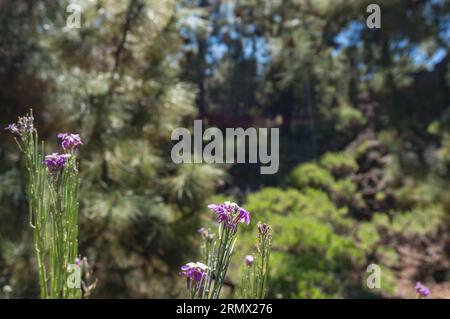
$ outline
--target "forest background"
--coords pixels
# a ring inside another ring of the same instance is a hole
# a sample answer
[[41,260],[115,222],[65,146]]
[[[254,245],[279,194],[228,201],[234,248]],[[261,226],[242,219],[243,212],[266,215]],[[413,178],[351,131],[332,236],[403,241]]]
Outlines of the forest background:
[[[379,0],[382,28],[370,29],[366,26],[367,6],[374,1],[318,0],[75,0],[82,7],[81,28],[66,28],[68,1],[0,0],[0,121],[1,129],[33,107],[37,127],[50,152],[57,149],[55,134],[66,131],[79,132],[85,143],[80,153],[81,175],[79,252],[88,259],[98,283],[92,298],[185,298],[185,282],[178,275],[180,266],[199,257],[200,237],[196,229],[214,224],[206,204],[232,199],[252,213],[253,225],[260,219],[272,225],[274,233],[269,290],[269,298],[312,298],[413,297],[416,280],[428,284],[434,297],[450,298],[450,2],[446,0]],[[23,160],[9,134],[3,130],[0,135],[0,297],[31,298],[39,296],[24,183]],[[259,175],[259,164],[220,165],[194,164],[175,165],[170,159],[170,132],[177,127],[191,127],[194,119],[202,119],[206,125],[220,127],[280,127],[280,171],[273,175]],[[251,227],[240,236],[231,268],[239,271],[243,266],[243,257],[252,250],[255,234]],[[369,290],[365,284],[366,267],[373,262],[382,268],[382,288]],[[233,296],[239,285],[238,271],[230,271],[223,296]]]

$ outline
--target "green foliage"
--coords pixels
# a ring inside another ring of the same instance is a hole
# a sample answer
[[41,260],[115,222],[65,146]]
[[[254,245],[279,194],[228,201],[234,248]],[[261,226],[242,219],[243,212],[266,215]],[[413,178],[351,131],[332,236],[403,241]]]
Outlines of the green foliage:
[[[270,187],[248,195],[246,206],[253,214],[254,220],[270,220],[274,230],[274,245],[271,263],[270,285],[269,290],[272,297],[292,298],[362,297],[375,297],[381,295],[393,295],[396,285],[395,269],[401,262],[393,238],[413,238],[419,236],[435,236],[444,217],[442,206],[432,204],[433,193],[426,184],[422,183],[420,188],[407,188],[402,192],[414,198],[409,206],[414,208],[406,212],[399,212],[394,209],[384,212],[375,213],[370,220],[360,220],[350,213],[360,210],[365,211],[371,200],[381,203],[389,201],[389,194],[393,194],[398,202],[402,187],[384,189],[375,193],[370,197],[364,194],[363,185],[356,182],[366,173],[360,170],[359,162],[367,156],[367,151],[374,152],[375,143],[363,143],[355,152],[327,153],[316,162],[301,164],[293,170],[289,178],[290,185],[297,187],[285,189]],[[365,267],[373,262],[382,265],[382,288],[371,291],[365,287]],[[247,252],[251,251],[252,235],[245,233],[240,250]],[[359,276],[351,275],[358,268]]]
[[370,252],[374,250],[379,242],[380,240],[380,235],[377,230],[376,225],[373,224],[368,222],[364,222],[359,225],[357,232],[357,236],[359,240],[359,244],[362,250],[366,252]]
[[344,106],[338,108],[335,113],[334,118],[335,116],[335,128],[336,132],[340,133],[344,133],[348,134],[364,125],[367,121],[362,112],[357,109],[349,106]]
[[300,190],[304,190],[308,188],[315,188],[323,190],[328,193],[335,203],[340,206],[351,201],[357,194],[357,186],[351,177],[358,169],[355,156],[348,152],[342,152],[338,153],[325,153],[317,163],[307,163],[297,166],[288,177],[289,184]]
[[411,238],[415,236],[419,236],[435,234],[438,230],[442,222],[444,216],[442,208],[438,205],[434,205],[432,206],[420,207],[420,206],[409,212],[394,212],[394,217],[390,226],[391,231],[399,233],[406,237]]
[[[334,296],[342,296],[347,282],[346,272],[362,262],[363,256],[355,244],[354,240],[344,235],[344,231],[348,232],[352,224],[351,219],[345,217],[345,211],[335,207],[326,194],[318,190],[308,189],[303,193],[293,189],[284,190],[276,188],[265,188],[260,191],[249,195],[245,207],[253,213],[253,220],[270,220],[274,231],[273,250],[271,257],[271,268],[269,292],[270,296],[287,298],[292,297],[301,297],[308,298]],[[242,237],[243,244],[239,244],[237,251],[249,252],[253,243],[254,234],[247,232]]]
[[331,195],[335,203],[347,203],[351,201],[352,199],[358,195],[357,189],[357,185],[351,179],[347,178],[345,179],[339,180],[332,184],[330,188],[331,188]]
[[358,169],[358,165],[356,161],[355,156],[347,152],[342,152],[338,153],[327,153],[322,156],[320,163],[324,168],[328,170],[337,178],[346,176],[356,172]]
[[294,169],[289,178],[289,183],[296,188],[303,189],[307,187],[315,187],[325,189],[333,182],[333,177],[328,170],[322,168],[316,164],[312,163],[306,163],[308,164],[301,165]]

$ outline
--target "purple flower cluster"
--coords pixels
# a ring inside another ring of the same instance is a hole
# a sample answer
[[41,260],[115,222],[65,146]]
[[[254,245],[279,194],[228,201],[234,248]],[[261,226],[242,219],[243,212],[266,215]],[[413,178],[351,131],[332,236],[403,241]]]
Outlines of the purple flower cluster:
[[197,286],[197,288],[200,288],[202,284],[203,279],[206,275],[206,270],[209,268],[205,264],[198,262],[195,263],[191,262],[181,267],[181,270],[180,275],[182,275],[186,276],[187,280],[187,289],[190,289],[191,285],[191,281],[195,283]]
[[33,131],[34,127],[33,123],[34,119],[32,116],[28,115],[21,117],[18,118],[18,122],[16,123],[9,124],[5,129],[16,135],[23,136]]
[[48,168],[52,172],[56,172],[63,168],[66,163],[78,146],[83,144],[79,135],[80,134],[61,133],[56,136],[61,140],[60,145],[64,151],[69,151],[69,153],[62,154],[54,153],[50,155],[45,155],[44,163]]
[[426,297],[431,294],[429,288],[424,285],[420,282],[417,282],[415,288],[417,294],[421,297]]
[[[79,145],[83,144],[79,134],[65,133],[61,133],[56,136],[61,140],[60,145],[64,151],[69,153],[62,154],[56,153],[46,155],[43,162],[48,168],[52,172],[56,172],[62,168],[67,162]],[[13,123],[8,125],[5,129],[12,133],[21,136],[23,140],[29,133],[33,132],[34,128],[33,122],[34,120],[33,116],[28,114],[25,116],[19,117],[17,123]]]
[[83,144],[83,143],[79,135],[80,134],[65,133],[61,133],[56,136],[61,140],[60,144],[63,150],[76,150],[78,146]]
[[271,238],[272,234],[272,230],[271,226],[268,225],[264,223],[258,223],[257,227],[258,231],[258,236],[264,237]]
[[250,222],[250,213],[243,208],[238,206],[237,204],[232,202],[227,201],[222,204],[212,204],[208,205],[209,209],[216,214],[216,219],[218,223],[223,223],[224,227],[233,229],[235,232],[237,229],[237,225],[240,223],[245,223],[248,225]]
[[70,154],[64,154],[52,153],[54,154],[46,155],[44,159],[44,163],[48,168],[52,172],[60,170],[66,163],[67,161],[71,156]]

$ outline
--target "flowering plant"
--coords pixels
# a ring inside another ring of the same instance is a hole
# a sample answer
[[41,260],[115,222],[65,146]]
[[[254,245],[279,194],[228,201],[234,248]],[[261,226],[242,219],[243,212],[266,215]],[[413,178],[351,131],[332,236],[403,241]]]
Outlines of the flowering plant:
[[216,214],[216,218],[218,223],[223,225],[224,229],[231,229],[234,233],[237,231],[237,227],[239,223],[246,223],[248,226],[250,222],[250,213],[245,210],[244,208],[240,207],[235,203],[227,201],[222,204],[214,204],[208,205],[209,209]]
[[431,294],[430,289],[420,282],[417,282],[415,288],[418,298],[425,298]]
[[77,146],[82,144],[81,139],[75,134],[57,135],[63,140],[61,145],[65,154],[54,153],[44,156],[44,143],[38,143],[38,132],[34,127],[32,113],[23,117],[19,117],[18,122],[7,126],[6,129],[15,135],[15,139],[20,149],[25,155],[25,163],[27,175],[27,188],[29,212],[29,222],[33,232],[34,245],[39,277],[40,294],[42,298],[81,298],[81,292],[80,287],[68,287],[70,265],[77,267],[78,225],[78,193],[79,185],[77,161],[74,151]]
[[272,229],[269,225],[262,223],[258,223],[257,230],[256,247],[257,251],[256,258],[252,255],[246,256],[244,260],[246,270],[242,279],[241,290],[241,295],[243,298],[262,299],[266,297],[267,291],[267,285],[269,270],[269,262],[272,239]]
[[71,150],[73,151],[77,149],[79,145],[82,145],[83,143],[79,135],[80,134],[63,133],[61,133],[57,135],[58,139],[60,139],[60,146],[61,146],[63,150]]
[[206,276],[208,266],[200,262],[195,263],[191,262],[181,267],[180,275],[184,275],[187,280],[187,289],[189,290],[191,299],[194,299],[200,295],[204,287],[204,283]]
[[[237,237],[238,228],[239,224],[243,223],[248,225],[250,222],[250,213],[243,208],[232,202],[227,201],[221,204],[212,204],[207,207],[216,215],[216,220],[218,224],[218,230],[215,236],[211,234],[209,230],[202,228],[198,230],[204,240],[203,249],[204,256],[207,266],[200,263],[190,263],[182,267],[182,274],[188,278],[188,288],[190,291],[190,297],[200,299],[215,299],[219,298],[228,268],[233,250]],[[196,283],[193,288],[190,284],[191,280]]]

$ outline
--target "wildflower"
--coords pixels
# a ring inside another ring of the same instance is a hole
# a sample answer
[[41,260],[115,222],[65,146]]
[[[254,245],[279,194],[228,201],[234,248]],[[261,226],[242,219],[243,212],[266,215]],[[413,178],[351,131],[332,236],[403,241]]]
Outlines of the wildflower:
[[44,159],[44,163],[48,168],[51,171],[57,171],[61,169],[66,163],[67,161],[71,156],[70,154],[62,154],[54,153],[50,155],[46,155]]
[[187,287],[189,290],[191,283],[191,281],[194,281],[197,285],[198,288],[202,285],[202,281],[205,275],[208,268],[205,264],[198,262],[195,263],[191,262],[181,267],[181,270],[180,275],[182,275],[186,276],[187,280]]
[[258,236],[266,237],[271,238],[272,230],[272,228],[268,225],[264,223],[258,223],[257,227],[258,231]]
[[13,124],[9,124],[5,129],[5,130],[9,130],[11,133],[19,135],[20,133],[20,132],[16,124],[12,123]]
[[18,135],[23,136],[33,131],[34,128],[33,123],[34,119],[32,116],[26,115],[27,116],[19,117],[17,123],[13,123],[8,125],[8,126],[4,129],[9,131],[14,134]]
[[198,233],[201,235],[202,239],[207,240],[209,242],[211,242],[212,241],[214,237],[209,230],[210,229],[204,228],[206,227],[202,227],[198,229]]
[[415,287],[416,291],[417,294],[421,297],[427,297],[430,293],[430,292],[429,288],[424,285],[421,282],[417,282]]
[[239,217],[241,221],[241,222],[245,222],[248,226],[250,222],[250,213],[243,208],[241,207],[239,207]]
[[75,259],[75,265],[80,266],[81,262],[81,259],[77,257]]
[[83,144],[83,143],[79,135],[80,134],[65,133],[61,133],[56,136],[62,141],[60,143],[61,147],[65,150],[75,150],[78,146]]
[[209,209],[216,214],[216,219],[218,223],[223,223],[225,228],[231,228],[236,231],[238,223],[245,223],[248,225],[250,222],[250,213],[243,208],[238,206],[237,204],[229,201],[227,201],[222,204],[212,204],[208,205]]
[[254,257],[252,255],[248,255],[244,258],[245,264],[247,267],[251,267],[252,266],[254,261]]

